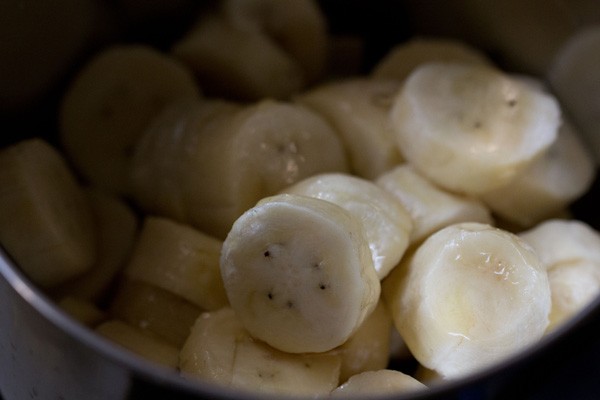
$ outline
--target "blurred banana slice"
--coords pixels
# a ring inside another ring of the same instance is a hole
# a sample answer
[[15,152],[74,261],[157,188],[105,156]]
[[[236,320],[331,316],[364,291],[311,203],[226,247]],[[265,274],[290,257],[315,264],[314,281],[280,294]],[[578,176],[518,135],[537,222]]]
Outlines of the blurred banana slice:
[[420,174],[410,164],[402,164],[381,175],[375,182],[401,202],[412,218],[413,224],[410,240],[411,245],[418,243],[436,231],[446,226],[460,222],[476,222],[492,224],[493,220],[490,211],[481,201],[475,198],[452,193],[438,187]]
[[281,194],[262,200],[238,219],[224,242],[221,263],[221,272],[230,303],[251,335],[283,351],[294,353],[328,351],[342,344],[352,336],[377,304],[380,292],[380,283],[373,265],[368,243],[359,221],[343,208],[328,201],[299,195]]
[[292,354],[279,351],[259,341],[252,339],[231,308],[226,307],[216,311],[204,313],[197,319],[180,353],[179,367],[184,377],[218,383],[253,393],[317,397],[326,395],[338,385],[341,358],[334,354]]
[[517,236],[486,224],[474,223],[460,223],[443,228],[429,237],[393,271],[383,285],[383,294],[391,310],[395,326],[419,363],[446,378],[458,378],[488,366],[518,352],[539,340],[547,327],[551,304],[550,290],[546,269],[533,249]]
[[409,76],[395,100],[391,112],[392,124],[401,153],[415,168],[439,186],[455,192],[478,195],[507,184],[545,151],[555,141],[560,123],[561,115],[558,103],[552,96],[537,91],[497,70],[479,65],[444,63],[429,63],[419,67]]
[[600,293],[600,233],[583,221],[571,220],[549,219],[518,235],[533,247],[539,254],[543,264],[547,268],[552,298],[552,309],[550,315],[550,324],[547,330],[549,332],[562,325],[592,302]]
[[88,300],[72,296],[65,296],[58,301],[57,305],[68,314],[76,320],[85,325],[91,328],[93,328],[103,322],[104,322],[107,317],[106,312],[93,303]]
[[342,139],[349,154],[349,160],[352,172],[361,177],[368,179],[374,179],[382,173],[401,163],[403,159],[395,143],[395,136],[392,129],[389,114],[392,101],[400,87],[399,82],[388,80],[375,80],[364,78],[348,78],[323,84],[302,93],[295,100],[306,105],[327,119],[336,130]]
[[307,178],[283,190],[283,193],[302,195],[329,201],[342,207],[361,222],[372,256],[374,266],[380,281],[397,265],[408,246],[410,237],[413,227],[411,216],[400,202],[382,188],[371,181],[350,175],[337,173],[323,173]]
[[178,105],[157,118],[138,143],[132,163],[132,182],[136,199],[145,210],[183,221],[216,238],[224,239],[236,219],[260,199],[273,194],[302,179],[320,172],[346,172],[348,168],[344,147],[334,131],[319,115],[300,105],[268,100],[245,106],[234,105],[227,102],[207,100],[196,104]]
[[373,371],[366,371],[353,376],[337,388],[331,392],[330,398],[352,398],[354,396],[398,395],[427,389],[427,386],[420,382],[412,376],[396,370],[388,369],[381,369]]
[[390,49],[386,55],[374,66],[371,72],[371,77],[378,79],[391,80],[402,82],[418,67],[426,63],[433,62],[447,62],[466,63],[493,67],[494,65],[487,55],[480,50],[461,40],[443,37],[418,36],[413,38]]
[[248,101],[256,101],[266,98],[284,99],[298,92],[323,74],[327,62],[328,42],[327,23],[316,1],[310,0],[228,0],[220,3],[216,11],[202,14],[196,25],[179,41],[172,47],[172,54],[183,61],[193,69],[207,93],[213,96]]
[[60,139],[68,156],[82,176],[97,186],[119,194],[128,194],[127,170],[133,147],[152,118],[173,100],[199,97],[199,89],[192,75],[183,64],[168,55],[145,45],[114,45],[95,55],[73,80],[64,97],[60,106],[59,121]]
[[86,272],[92,267],[96,255],[95,226],[90,206],[82,188],[61,153],[46,141],[37,138],[22,141],[0,150],[0,242],[7,252],[31,280],[45,288],[55,286]]
[[222,241],[204,234],[189,226],[165,218],[153,216],[147,216],[145,220],[131,258],[123,274],[131,279],[147,283],[166,290],[191,302],[203,310],[215,310],[228,304],[220,273],[219,260],[222,245]]

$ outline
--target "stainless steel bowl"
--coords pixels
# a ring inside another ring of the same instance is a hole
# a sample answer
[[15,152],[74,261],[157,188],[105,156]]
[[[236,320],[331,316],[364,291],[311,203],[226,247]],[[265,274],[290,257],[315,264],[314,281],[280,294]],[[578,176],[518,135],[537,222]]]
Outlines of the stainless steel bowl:
[[[148,363],[140,358],[125,352],[69,317],[24,275],[6,253],[0,250],[0,392],[5,400],[38,399],[80,400],[85,399],[112,400],[145,398],[150,395],[172,399],[248,399],[253,398],[225,388],[186,381],[175,372]],[[600,4],[595,0],[557,1],[549,2],[543,0],[515,1],[455,0],[422,2],[416,0],[394,1],[325,0],[320,2],[329,18],[333,32],[358,36],[366,41],[364,70],[368,69],[394,44],[415,34],[443,35],[460,38],[481,47],[503,65],[518,72],[543,74],[555,53],[566,40],[588,25],[600,22]],[[504,362],[461,380],[437,386],[425,392],[407,396],[392,396],[388,399],[498,399],[595,398],[600,391],[600,386],[595,380],[600,362],[600,298],[578,316],[534,346]],[[179,34],[189,20],[190,10],[198,5],[193,1],[151,2],[157,7],[144,14],[135,14],[135,1],[92,2],[95,6],[85,11],[90,23],[101,19],[103,30],[84,46],[76,42],[77,52],[46,56],[56,65],[53,74],[36,86],[32,84],[26,96],[12,102],[8,90],[2,98],[0,120],[6,129],[0,145],[43,132],[53,141],[57,102],[65,84],[89,54],[102,45],[119,40],[147,40],[160,46]],[[600,224],[593,210],[600,197],[596,183],[591,192],[573,206],[574,215],[598,228]],[[26,78],[22,71],[10,71],[11,64],[0,52],[0,72],[0,81],[9,77]],[[0,21],[13,6],[25,9],[38,2],[13,0],[0,4]],[[122,3],[128,5],[116,19],[106,18],[112,6]],[[72,32],[90,34],[84,24]],[[151,27],[158,21],[163,21],[161,33]],[[4,24],[3,37],[16,27]],[[45,5],[41,10],[48,13],[53,7]],[[1,48],[6,56],[10,44]]]

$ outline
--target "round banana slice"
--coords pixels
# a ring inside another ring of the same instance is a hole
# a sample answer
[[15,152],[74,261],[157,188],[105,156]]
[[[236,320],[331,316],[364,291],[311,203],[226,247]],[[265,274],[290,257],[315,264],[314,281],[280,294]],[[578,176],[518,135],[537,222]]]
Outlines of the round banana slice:
[[490,365],[518,352],[541,338],[547,326],[551,304],[550,289],[546,269],[533,249],[515,235],[486,224],[474,223],[460,223],[444,228],[427,238],[414,253],[396,268],[384,284],[383,292],[392,312],[394,323],[415,358],[424,366],[435,371],[445,378],[458,378]]
[[179,99],[199,97],[199,89],[191,73],[176,60],[152,48],[142,45],[116,45],[106,49],[91,59],[75,78],[62,101],[59,118],[60,139],[69,157],[83,177],[96,185],[120,194],[128,194],[127,172],[132,148],[152,118],[168,104]]
[[474,195],[478,195],[507,184],[529,165],[555,141],[560,123],[560,109],[556,100],[551,96],[536,90],[494,69],[476,65],[444,63],[430,63],[418,67],[406,80],[392,107],[391,116],[399,148],[406,160],[427,177],[440,186],[449,190]]
[[303,180],[283,190],[284,193],[308,196],[329,201],[338,205],[345,209],[361,222],[371,251],[374,266],[380,281],[397,265],[408,246],[412,227],[412,219],[401,203],[383,189],[370,181],[346,174],[324,173]]
[[410,240],[411,245],[420,242],[436,231],[446,226],[461,222],[476,222],[492,224],[493,220],[489,209],[478,199],[449,192],[438,187],[420,174],[410,164],[402,164],[383,174],[375,182],[401,202],[412,218],[413,224]]
[[297,96],[296,101],[306,105],[314,110],[328,120],[337,131],[349,152],[349,159],[353,173],[367,179],[374,179],[382,173],[401,163],[403,159],[395,143],[395,136],[392,129],[389,115],[389,111],[393,100],[400,86],[398,82],[391,80],[375,80],[363,78],[348,78],[343,80],[320,85]]
[[43,139],[33,138],[12,145],[3,149],[0,153],[0,243],[32,281],[46,288],[57,285],[84,273],[92,267],[96,253],[96,243],[95,226],[89,202],[67,163],[59,151]]
[[423,64],[430,62],[447,62],[466,63],[493,67],[493,63],[488,56],[476,48],[465,42],[455,39],[440,37],[435,37],[419,36],[397,45],[388,51],[386,55],[375,65],[371,72],[371,77],[378,79],[390,79],[400,81],[404,81],[415,69]]
[[380,292],[380,284],[374,268],[368,244],[359,221],[341,207],[328,201],[299,195],[281,194],[262,200],[238,219],[224,242],[221,260],[221,270],[225,287],[230,303],[251,335],[280,350],[293,353],[328,351],[344,343],[360,326],[377,304]]
[[415,391],[427,389],[427,386],[411,376],[397,370],[385,369],[366,371],[353,376],[337,388],[331,392],[330,398],[353,398],[353,396],[358,396],[397,395]]

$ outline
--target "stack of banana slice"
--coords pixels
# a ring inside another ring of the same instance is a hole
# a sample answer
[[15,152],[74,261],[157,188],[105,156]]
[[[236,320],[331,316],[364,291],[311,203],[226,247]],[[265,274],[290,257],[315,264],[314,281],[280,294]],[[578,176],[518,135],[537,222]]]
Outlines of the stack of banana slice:
[[[69,85],[60,107],[58,144],[35,137],[0,150],[0,243],[31,280],[46,290],[64,310],[108,339],[139,356],[181,372],[182,377],[253,393],[337,398],[418,391],[440,382],[464,377],[518,353],[573,317],[600,293],[600,233],[587,223],[569,218],[569,206],[592,186],[597,167],[579,136],[578,127],[542,79],[508,74],[482,52],[454,39],[418,38],[398,45],[367,75],[326,80],[329,52],[327,22],[316,1],[308,0],[226,0],[207,10],[168,51],[134,43],[110,46],[89,60]],[[418,363],[417,372],[393,368],[400,353]]]

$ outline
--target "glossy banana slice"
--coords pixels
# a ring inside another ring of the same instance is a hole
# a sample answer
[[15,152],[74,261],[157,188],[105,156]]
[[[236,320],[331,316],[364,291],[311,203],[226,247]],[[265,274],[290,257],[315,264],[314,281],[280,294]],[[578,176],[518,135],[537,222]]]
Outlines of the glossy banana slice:
[[173,58],[145,45],[116,45],[106,49],[95,56],[88,62],[73,80],[62,101],[59,118],[60,139],[69,157],[83,177],[96,185],[120,194],[128,194],[127,170],[133,146],[153,117],[171,102],[184,98],[199,98],[199,89],[192,75],[185,66]]
[[455,192],[478,195],[507,184],[555,142],[561,119],[560,106],[552,96],[533,89],[519,81],[497,70],[478,65],[430,63],[416,69],[405,82],[392,107],[391,116],[399,148],[406,160],[437,185]]
[[199,379],[250,392],[255,393],[318,397],[326,395],[338,385],[341,360],[339,356],[334,354],[292,354],[282,352],[251,338],[232,309],[225,307],[217,311],[204,313],[197,319],[186,342],[181,350],[179,367],[183,376],[192,379]]
[[371,72],[371,77],[378,79],[390,79],[402,82],[418,67],[426,63],[433,62],[449,62],[481,65],[493,67],[493,64],[486,54],[466,42],[451,38],[420,36],[409,40],[394,47],[374,66]]
[[413,224],[410,215],[401,203],[379,186],[368,180],[346,174],[332,173],[324,173],[307,178],[283,190],[284,193],[308,196],[328,201],[338,205],[345,209],[361,222],[371,251],[374,266],[380,281],[397,265],[408,246]]
[[351,398],[354,396],[367,396],[398,395],[421,390],[426,390],[428,387],[411,376],[397,370],[385,369],[371,371],[366,371],[353,376],[337,388],[331,392],[330,398]]
[[493,222],[490,210],[477,198],[452,193],[438,187],[420,174],[410,164],[402,164],[381,175],[375,182],[401,202],[412,218],[413,224],[410,240],[411,244],[419,243],[434,232],[446,226],[460,222],[477,222],[490,224]]
[[222,242],[191,227],[163,217],[147,216],[145,220],[130,260],[123,273],[131,279],[144,282],[163,289],[183,298],[194,304],[203,310],[216,310],[228,304],[220,273],[219,260]]
[[96,260],[87,272],[53,288],[51,292],[54,298],[61,298],[67,296],[87,300],[95,304],[101,304],[109,294],[111,285],[115,282],[130,256],[138,233],[138,220],[137,216],[128,204],[113,194],[94,188],[88,188],[86,192],[91,208],[95,224],[97,244]]
[[595,163],[590,153],[580,138],[579,133],[571,123],[564,118],[555,141],[550,148],[507,185],[489,192],[482,195],[481,199],[492,211],[506,220],[525,228],[529,228],[540,222],[553,216],[568,208],[570,204],[588,191],[596,174]]
[[236,219],[259,200],[311,175],[322,172],[346,172],[348,168],[344,147],[334,131],[319,115],[300,105],[269,100],[241,107],[227,102],[206,101],[193,104],[177,105],[157,118],[137,146],[132,165],[132,180],[138,202],[145,210],[183,221],[216,238],[224,239]]
[[424,366],[435,371],[445,378],[457,378],[489,366],[518,352],[541,338],[547,326],[551,303],[550,290],[546,269],[533,249],[517,236],[486,224],[474,223],[460,223],[444,228],[427,238],[408,259],[396,268],[385,282],[383,292],[392,312],[394,323],[415,358]]
[[264,199],[238,219],[224,242],[221,263],[221,271],[230,303],[251,335],[283,351],[294,353],[328,351],[344,343],[359,327],[376,306],[380,292],[380,283],[373,265],[371,254],[360,222],[340,206],[324,200],[298,195],[282,194]]
[[401,163],[403,159],[395,143],[395,136],[392,129],[389,112],[393,100],[400,87],[398,82],[391,80],[374,80],[366,78],[348,78],[343,80],[336,81],[319,85],[297,96],[296,100],[310,107],[328,120],[337,131],[348,150],[351,169],[354,174],[367,179],[374,179],[382,173]]
[[12,145],[3,149],[0,153],[0,243],[17,264],[31,280],[45,288],[60,284],[88,271],[92,266],[96,254],[95,239],[95,227],[90,206],[82,188],[60,152],[46,141],[34,137]]

